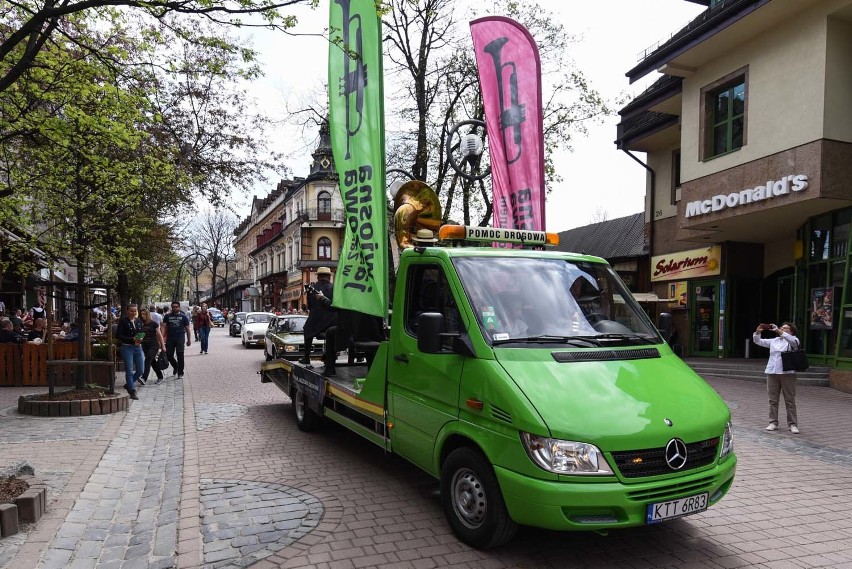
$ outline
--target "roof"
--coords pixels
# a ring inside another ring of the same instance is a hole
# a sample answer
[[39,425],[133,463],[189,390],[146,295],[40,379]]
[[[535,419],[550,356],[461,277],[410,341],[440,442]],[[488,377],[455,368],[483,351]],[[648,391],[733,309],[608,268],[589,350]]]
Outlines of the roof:
[[645,58],[626,73],[631,83],[657,69],[672,59],[710,37],[769,2],[771,0],[726,0],[709,7],[683,28],[675,33],[670,39],[651,49]]
[[592,224],[559,233],[560,243],[556,250],[597,256],[606,259],[613,259],[642,256],[647,254],[644,241],[644,211],[628,216]]

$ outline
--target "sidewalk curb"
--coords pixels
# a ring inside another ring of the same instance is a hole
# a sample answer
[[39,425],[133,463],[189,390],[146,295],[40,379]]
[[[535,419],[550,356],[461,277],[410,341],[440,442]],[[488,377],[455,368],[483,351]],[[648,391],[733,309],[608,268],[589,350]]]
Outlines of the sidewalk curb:
[[183,380],[184,400],[184,451],[183,476],[181,484],[177,541],[176,562],[178,567],[189,569],[200,568],[203,564],[203,545],[201,528],[200,477],[199,454],[192,382],[186,376]]

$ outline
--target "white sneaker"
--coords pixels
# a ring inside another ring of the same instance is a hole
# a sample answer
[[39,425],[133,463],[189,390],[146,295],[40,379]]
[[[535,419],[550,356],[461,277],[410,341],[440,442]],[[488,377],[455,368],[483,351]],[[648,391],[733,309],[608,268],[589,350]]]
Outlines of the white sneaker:
[[776,423],[770,423],[766,428],[767,431],[772,431],[777,430],[778,427]]
[[800,432],[797,426],[795,425],[791,425],[790,428],[790,430],[792,434],[799,434]]

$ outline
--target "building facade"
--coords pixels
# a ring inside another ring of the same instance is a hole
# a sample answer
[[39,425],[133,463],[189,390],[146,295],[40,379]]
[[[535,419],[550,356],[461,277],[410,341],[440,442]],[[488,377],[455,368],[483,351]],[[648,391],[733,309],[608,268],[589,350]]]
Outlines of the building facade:
[[241,310],[298,310],[307,307],[304,285],[316,281],[316,269],[323,265],[336,269],[343,240],[344,215],[332,154],[328,123],[321,125],[319,145],[314,152],[309,175],[305,178],[283,179],[267,197],[254,199],[250,215],[240,223],[234,233],[238,275],[248,275],[251,284],[243,289]]
[[704,0],[705,12],[648,53],[627,75],[632,82],[657,70],[663,76],[621,110],[616,145],[626,153],[646,152],[646,220],[651,255],[650,278],[653,290],[661,298],[679,298],[672,310],[687,356],[744,357],[757,323],[794,321],[812,363],[852,369],[852,260],[850,247],[852,203],[852,0]]

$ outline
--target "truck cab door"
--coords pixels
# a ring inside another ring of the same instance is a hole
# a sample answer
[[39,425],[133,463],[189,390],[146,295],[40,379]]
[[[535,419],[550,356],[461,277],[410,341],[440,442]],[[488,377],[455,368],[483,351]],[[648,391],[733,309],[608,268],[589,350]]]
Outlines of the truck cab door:
[[421,353],[417,346],[417,317],[424,312],[440,312],[444,317],[443,332],[459,332],[462,325],[457,303],[442,266],[434,262],[409,265],[406,277],[406,294],[401,314],[394,315],[388,373],[388,404],[389,419],[394,425],[391,435],[392,449],[397,453],[429,472],[435,473],[432,458],[437,435],[445,424],[458,419],[458,400],[464,356],[451,351],[451,340],[446,341],[445,351],[438,353]]

